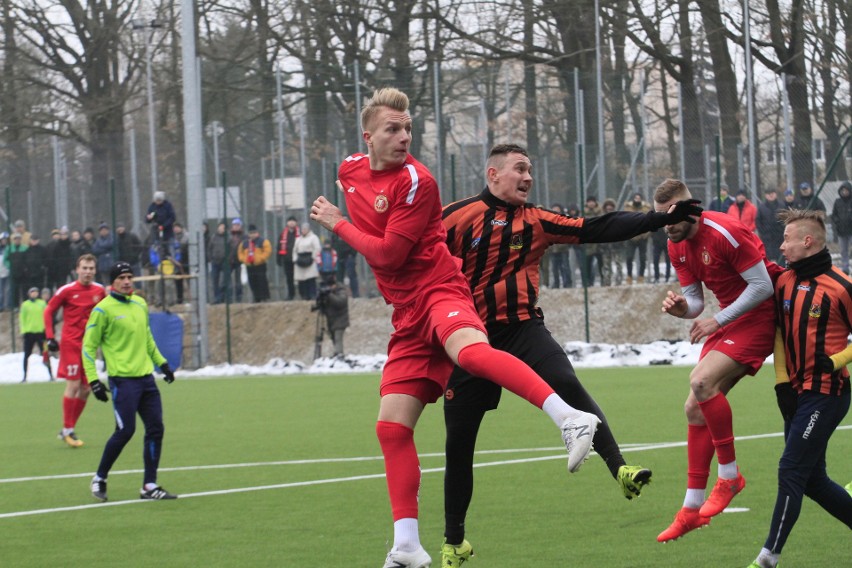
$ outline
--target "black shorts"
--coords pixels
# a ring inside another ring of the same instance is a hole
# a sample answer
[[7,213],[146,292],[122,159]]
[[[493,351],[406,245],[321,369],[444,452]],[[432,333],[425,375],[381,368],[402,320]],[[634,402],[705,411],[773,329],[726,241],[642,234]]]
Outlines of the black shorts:
[[[489,342],[495,348],[513,355],[527,364],[552,386],[547,373],[536,370],[539,364],[554,357],[558,357],[563,360],[548,362],[573,376],[573,368],[564,350],[545,326],[543,319],[537,318],[518,323],[508,324],[497,329],[489,328]],[[488,410],[497,409],[503,389],[498,385],[485,379],[473,376],[459,367],[455,365],[444,396],[444,406],[473,406]]]

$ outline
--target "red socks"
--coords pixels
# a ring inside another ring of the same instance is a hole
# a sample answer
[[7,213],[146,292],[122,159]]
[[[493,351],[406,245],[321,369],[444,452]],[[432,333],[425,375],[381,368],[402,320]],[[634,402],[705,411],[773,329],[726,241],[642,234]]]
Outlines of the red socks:
[[553,389],[546,383],[527,365],[515,357],[507,353],[496,349],[486,343],[474,343],[462,349],[458,355],[458,363],[461,368],[475,376],[481,377],[495,383],[530,402],[539,408],[543,406],[545,399],[554,393]]
[[687,484],[687,489],[706,489],[711,463],[715,450],[710,432],[707,426],[690,425],[688,425],[687,446],[688,461]]
[[63,420],[64,428],[69,428],[73,429],[76,422],[75,409],[76,405],[75,404],[76,398],[63,397],[62,405],[63,407]]
[[735,454],[732,413],[731,408],[724,394],[720,393],[703,402],[698,402],[714,444],[719,464],[728,464],[736,460]]
[[376,427],[376,432],[384,458],[388,489],[394,521],[404,518],[418,518],[418,497],[420,485],[420,466],[414,442],[414,430],[401,424],[392,422],[378,421]]
[[75,426],[87,403],[86,399],[63,397],[63,420],[64,428],[68,428],[73,429]]

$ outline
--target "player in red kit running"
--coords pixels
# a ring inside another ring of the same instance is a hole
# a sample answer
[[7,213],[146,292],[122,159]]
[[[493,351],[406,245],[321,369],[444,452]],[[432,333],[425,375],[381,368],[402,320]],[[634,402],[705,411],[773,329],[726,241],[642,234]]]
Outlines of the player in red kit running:
[[599,420],[595,415],[576,410],[560,399],[544,381],[519,359],[490,347],[467,283],[460,270],[460,261],[450,255],[442,222],[439,190],[431,173],[408,153],[411,140],[411,118],[408,111],[408,96],[393,88],[377,90],[361,113],[361,126],[369,154],[354,154],[341,163],[337,185],[344,194],[351,222],[345,221],[339,209],[322,196],[312,204],[311,218],[332,231],[363,255],[375,274],[377,285],[386,301],[394,306],[392,318],[393,328],[380,387],[381,400],[376,432],[383,453],[394,524],[394,544],[387,556],[385,568],[424,568],[431,565],[431,558],[419,542],[418,520],[419,463],[413,437],[415,425],[425,405],[436,401],[444,392],[454,364],[498,384],[543,409],[561,429],[568,452],[568,471],[576,471],[587,457]]
[[[96,304],[105,297],[105,288],[94,281],[96,273],[96,257],[91,254],[85,254],[78,257],[76,267],[77,281],[60,287],[48,303],[44,313],[45,331],[49,350],[54,352],[58,350],[60,355],[57,377],[67,380],[63,398],[63,427],[58,437],[71,447],[79,447],[84,444],[75,434],[75,426],[85,407],[90,391],[87,382],[83,380],[82,355],[82,340],[90,313]],[[54,330],[54,318],[58,309],[62,309],[62,330],[61,343],[57,342]]]
[[[691,326],[690,341],[696,343],[706,338],[698,363],[690,374],[690,392],[684,405],[688,423],[687,442],[687,490],[683,505],[670,526],[656,538],[660,543],[674,540],[694,529],[707,525],[712,517],[720,513],[745,486],[745,479],[739,472],[735,454],[732,413],[726,395],[743,376],[756,374],[764,361],[773,351],[774,327],[773,281],[782,271],[781,267],[767,260],[762,243],[756,235],[735,218],[724,213],[705,211],[694,225],[684,222],[665,227],[670,258],[683,291],[682,295],[669,291],[662,304],[662,311],[676,317],[691,319],[697,318],[704,309],[703,284],[715,295],[721,309],[714,317],[696,319]],[[677,202],[691,197],[688,187],[680,180],[668,179],[657,187],[654,198],[656,212],[666,212]],[[718,462],[718,481],[705,502],[705,492],[714,452]]]

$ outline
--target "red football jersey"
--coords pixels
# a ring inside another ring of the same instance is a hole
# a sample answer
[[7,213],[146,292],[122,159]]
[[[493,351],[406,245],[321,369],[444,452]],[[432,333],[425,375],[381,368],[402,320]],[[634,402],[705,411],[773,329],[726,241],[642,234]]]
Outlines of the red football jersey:
[[[671,263],[675,269],[681,286],[702,283],[716,296],[721,308],[725,308],[736,300],[748,285],[740,274],[761,261],[765,263],[771,278],[776,279],[781,268],[766,259],[763,242],[744,225],[733,217],[724,213],[705,211],[698,221],[699,229],[694,237],[677,243],[668,242],[668,249]],[[754,309],[773,309],[773,299],[770,297]]]
[[427,168],[409,155],[402,166],[387,170],[371,170],[368,155],[354,154],[345,159],[339,169],[338,178],[343,188],[348,213],[354,226],[363,233],[382,239],[386,233],[394,233],[414,243],[401,270],[392,271],[371,266],[375,275],[378,288],[387,302],[396,306],[404,305],[414,300],[423,289],[461,275],[460,271],[461,261],[450,254],[445,242],[446,232],[441,220],[442,208],[437,183]]
[[82,340],[90,313],[96,304],[106,296],[105,287],[97,282],[85,286],[76,281],[59,288],[56,293],[49,301],[44,313],[44,319],[47,337],[54,337],[53,321],[55,312],[63,308],[62,343],[82,347]]

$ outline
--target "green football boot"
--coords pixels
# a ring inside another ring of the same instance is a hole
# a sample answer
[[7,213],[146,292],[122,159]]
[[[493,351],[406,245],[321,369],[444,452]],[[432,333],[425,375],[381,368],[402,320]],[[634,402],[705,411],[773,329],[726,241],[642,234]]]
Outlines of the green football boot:
[[623,465],[618,469],[617,480],[622,489],[624,496],[629,500],[639,496],[643,487],[651,482],[652,473],[651,470],[638,466]]
[[448,544],[445,539],[442,545],[441,550],[442,559],[441,562],[441,568],[458,568],[474,555],[471,544],[465,539],[461,544],[457,545]]

